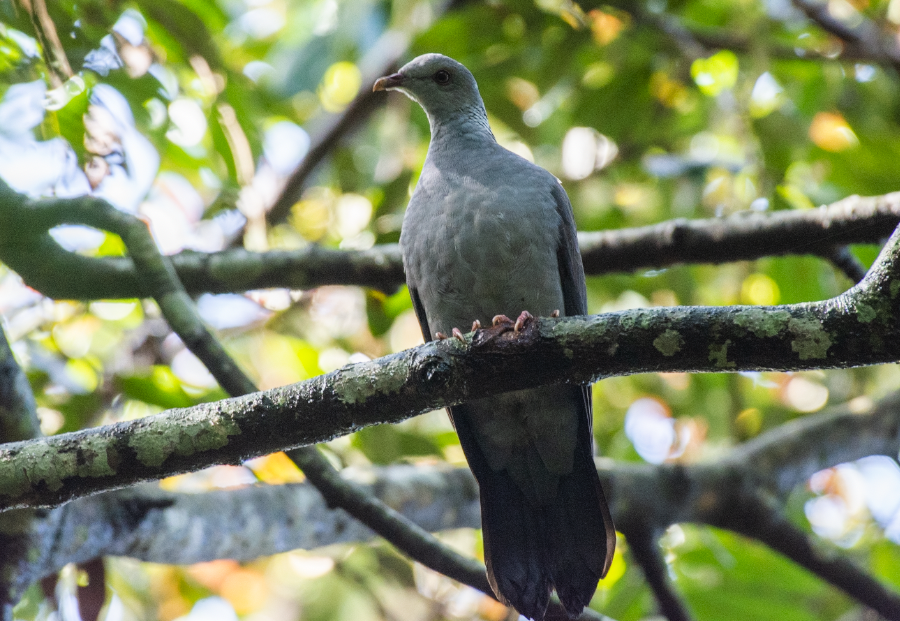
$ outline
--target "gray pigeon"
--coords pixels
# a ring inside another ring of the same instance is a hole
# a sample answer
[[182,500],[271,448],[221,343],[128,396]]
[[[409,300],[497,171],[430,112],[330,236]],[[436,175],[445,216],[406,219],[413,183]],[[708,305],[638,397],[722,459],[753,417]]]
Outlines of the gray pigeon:
[[[534,315],[586,315],[586,289],[571,205],[559,181],[548,172],[500,146],[492,134],[475,79],[463,65],[438,53],[417,57],[394,74],[377,80],[373,90],[399,90],[423,106],[431,126],[431,140],[423,170],[406,212],[400,241],[409,292],[425,339],[446,338],[447,333],[463,338],[457,327],[508,324],[517,331]],[[499,599],[529,618],[542,620],[554,587],[569,615],[578,616],[593,597],[598,582],[608,571],[615,545],[615,530],[593,462],[591,387],[560,385],[508,393],[448,408],[470,466],[480,485],[485,557],[490,583]],[[506,316],[519,316],[514,327]]]

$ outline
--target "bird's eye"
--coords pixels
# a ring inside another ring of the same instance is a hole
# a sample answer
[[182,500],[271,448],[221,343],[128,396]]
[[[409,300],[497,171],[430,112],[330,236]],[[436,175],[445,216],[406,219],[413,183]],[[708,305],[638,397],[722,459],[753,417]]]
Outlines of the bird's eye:
[[449,72],[445,70],[439,70],[434,74],[433,78],[436,83],[440,85],[445,85],[449,83],[451,77]]

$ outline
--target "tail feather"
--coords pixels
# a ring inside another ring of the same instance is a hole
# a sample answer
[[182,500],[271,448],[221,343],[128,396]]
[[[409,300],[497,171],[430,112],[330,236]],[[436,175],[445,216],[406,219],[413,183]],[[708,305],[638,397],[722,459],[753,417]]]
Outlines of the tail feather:
[[481,478],[481,492],[482,519],[485,557],[489,582],[501,601],[512,606],[522,614],[533,619],[542,619],[549,602],[552,580],[546,561],[545,525],[541,512],[533,510],[521,492],[506,472],[490,472],[490,476]]
[[499,599],[525,616],[539,621],[544,618],[551,591],[555,588],[568,615],[576,617],[590,601],[600,580],[608,570],[615,544],[615,532],[593,461],[590,445],[590,432],[586,427],[579,430],[579,442],[572,473],[560,477],[556,499],[550,504],[537,506],[525,496],[506,471],[495,471],[490,468],[472,433],[465,406],[455,406],[451,414],[470,466],[480,485],[485,559],[490,583]]
[[607,572],[614,551],[615,533],[590,452],[579,450],[572,473],[561,478],[556,502],[547,508],[547,536],[550,540],[549,557],[554,584],[562,604],[571,617],[577,616],[590,601],[600,580]]

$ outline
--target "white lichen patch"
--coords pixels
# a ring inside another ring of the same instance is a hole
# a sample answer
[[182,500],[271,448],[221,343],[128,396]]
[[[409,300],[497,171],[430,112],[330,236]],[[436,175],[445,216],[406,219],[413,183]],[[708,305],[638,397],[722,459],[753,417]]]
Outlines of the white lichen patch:
[[831,338],[818,319],[812,316],[791,318],[787,328],[796,338],[791,341],[792,351],[797,352],[801,360],[826,358],[828,348],[833,344]]
[[709,354],[708,359],[715,364],[716,368],[732,368],[736,367],[736,363],[728,361],[727,356],[728,347],[731,343],[730,339],[721,344],[711,344],[709,347]]
[[398,357],[386,362],[380,361],[351,365],[340,370],[337,374],[333,383],[333,390],[340,401],[347,404],[363,403],[369,398],[378,393],[391,393],[398,392],[406,383],[409,370],[408,365],[404,358]]
[[232,420],[226,418],[208,419],[209,414],[197,413],[178,420],[155,421],[150,428],[132,435],[128,442],[129,446],[134,449],[139,461],[150,467],[159,467],[172,453],[182,456],[221,448],[227,445],[229,436],[241,434],[239,426]]
[[684,344],[684,340],[680,333],[674,330],[668,329],[656,338],[653,342],[654,347],[665,356],[672,356],[679,351]]
[[776,336],[787,327],[791,317],[789,312],[782,310],[769,310],[762,308],[750,308],[737,313],[734,318],[734,324],[747,330],[757,337],[763,338]]

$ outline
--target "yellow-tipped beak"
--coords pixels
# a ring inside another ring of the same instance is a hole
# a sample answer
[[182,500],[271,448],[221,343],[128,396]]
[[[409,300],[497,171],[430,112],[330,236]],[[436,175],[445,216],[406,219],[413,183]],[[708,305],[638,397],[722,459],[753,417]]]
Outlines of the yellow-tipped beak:
[[391,75],[379,78],[373,85],[373,91],[383,91],[398,87],[402,85],[405,77],[399,73],[396,73]]

